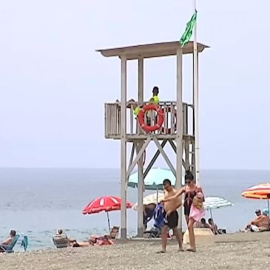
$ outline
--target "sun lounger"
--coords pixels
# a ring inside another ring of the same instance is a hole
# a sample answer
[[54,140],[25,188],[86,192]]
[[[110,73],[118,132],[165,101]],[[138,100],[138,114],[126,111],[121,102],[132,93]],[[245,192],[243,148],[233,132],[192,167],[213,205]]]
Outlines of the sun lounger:
[[21,236],[17,234],[14,238],[11,244],[9,245],[0,245],[1,252],[12,253],[14,252],[13,249],[17,242],[20,237]]
[[161,234],[161,230],[157,228],[151,228],[150,230],[144,231],[143,236],[145,238],[160,238]]
[[53,241],[54,245],[58,248],[67,248],[69,245],[69,240],[66,235],[62,234],[60,235],[56,235],[53,237]]

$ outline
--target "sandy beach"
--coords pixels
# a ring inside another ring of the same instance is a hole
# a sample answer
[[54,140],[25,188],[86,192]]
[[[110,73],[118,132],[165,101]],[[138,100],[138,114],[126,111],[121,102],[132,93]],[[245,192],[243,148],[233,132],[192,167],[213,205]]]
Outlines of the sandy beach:
[[212,238],[199,241],[197,253],[177,252],[177,246],[175,242],[169,243],[167,254],[156,254],[160,249],[160,241],[130,241],[126,243],[117,243],[113,246],[81,248],[71,248],[63,250],[51,250],[9,254],[2,254],[0,261],[0,270],[28,269],[41,270],[52,270],[105,269],[115,270],[138,269],[180,269],[184,270],[189,269],[231,269],[241,270],[244,269],[254,270],[259,268],[270,269],[270,233],[264,233],[242,233],[223,235]]

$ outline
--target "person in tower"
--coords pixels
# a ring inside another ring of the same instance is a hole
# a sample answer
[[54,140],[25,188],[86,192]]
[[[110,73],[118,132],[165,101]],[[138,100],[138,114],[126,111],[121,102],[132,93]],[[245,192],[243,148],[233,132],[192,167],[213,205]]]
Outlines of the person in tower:
[[[131,100],[128,100],[126,108],[133,108],[133,112],[136,118],[138,116],[140,111],[143,106],[142,106],[137,102],[133,99],[129,99]],[[152,96],[149,100],[149,103],[157,104],[158,106],[159,102],[159,88],[158,86],[154,86],[152,92]],[[116,100],[116,103],[120,103],[120,101],[118,100]]]

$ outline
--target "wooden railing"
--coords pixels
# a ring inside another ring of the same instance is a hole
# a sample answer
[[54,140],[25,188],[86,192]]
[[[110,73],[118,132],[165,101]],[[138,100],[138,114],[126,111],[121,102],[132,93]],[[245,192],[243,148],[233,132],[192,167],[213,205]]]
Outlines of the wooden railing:
[[[120,136],[121,130],[121,103],[105,103],[105,138],[116,138]],[[162,127],[154,134],[167,135],[174,135],[177,133],[176,126],[177,121],[176,116],[177,109],[176,102],[166,101],[168,102],[160,102],[159,105],[162,109],[164,113],[164,121]],[[126,109],[127,111],[127,123],[126,121],[127,133],[128,135],[147,134],[147,132],[143,131],[140,126],[135,115],[134,114],[133,109],[138,104],[134,103],[129,103]],[[193,111],[192,105],[186,104],[188,103],[183,103],[182,111],[182,115],[183,133],[185,135],[192,135],[192,109]],[[152,112],[147,114],[148,120],[148,124],[150,120],[152,125],[156,120],[156,116],[155,112],[150,111]],[[142,106],[147,103],[143,104],[139,104]]]

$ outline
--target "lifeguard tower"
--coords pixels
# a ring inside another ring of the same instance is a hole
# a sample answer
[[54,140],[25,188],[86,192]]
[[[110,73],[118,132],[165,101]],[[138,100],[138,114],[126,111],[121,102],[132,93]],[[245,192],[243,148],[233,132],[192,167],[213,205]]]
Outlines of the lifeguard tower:
[[[178,40],[171,42],[167,42],[98,50],[105,57],[119,57],[121,62],[121,102],[105,103],[105,139],[121,140],[121,195],[122,199],[121,218],[121,238],[125,239],[127,236],[127,212],[126,208],[127,194],[127,185],[128,179],[135,166],[138,165],[138,237],[142,236],[144,230],[143,221],[143,200],[144,178],[150,170],[161,153],[170,169],[176,177],[176,188],[180,188],[182,183],[182,165],[185,170],[189,169],[195,172],[195,155],[194,104],[188,104],[182,101],[182,59],[183,55],[188,54],[194,55],[193,42],[189,42],[182,48]],[[144,59],[162,57],[166,56],[176,56],[176,73],[177,81],[176,90],[176,101],[160,101],[156,107],[151,107],[151,111],[157,111],[150,125],[146,115],[148,111],[149,100],[144,100]],[[128,106],[127,99],[127,60],[138,60],[138,102],[142,109],[139,114],[138,119],[135,118],[133,111],[135,104]],[[157,145],[157,151],[144,171],[143,166],[144,154],[151,140]],[[163,148],[168,142],[176,154],[176,166],[173,165]],[[207,46],[197,42],[197,57]],[[129,164],[127,164],[127,143],[132,143],[132,149],[129,155]],[[149,131],[146,127],[153,125],[155,126],[154,131]],[[194,73],[194,64],[193,66],[193,75]]]

